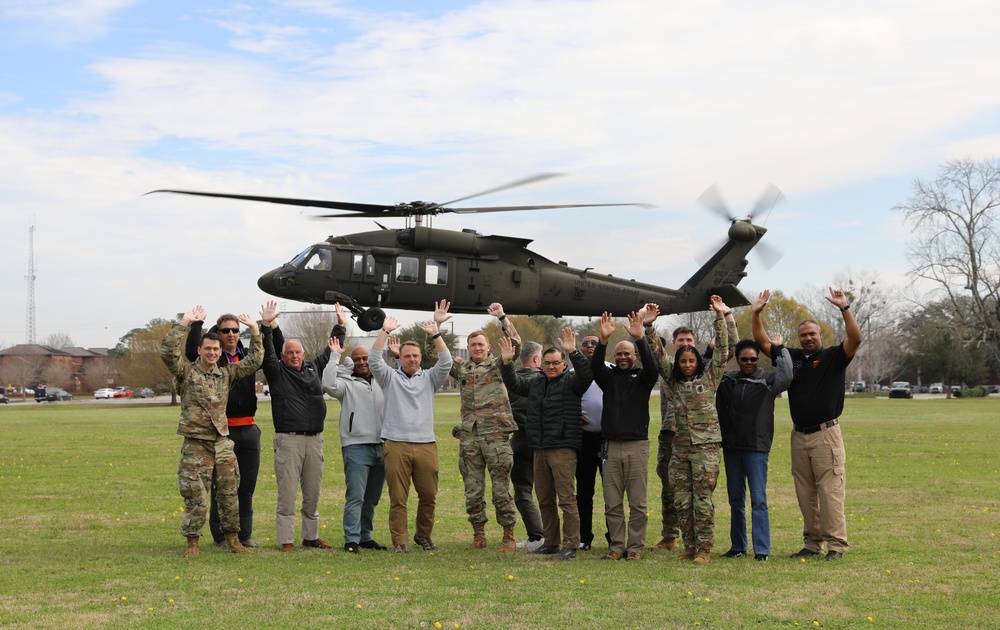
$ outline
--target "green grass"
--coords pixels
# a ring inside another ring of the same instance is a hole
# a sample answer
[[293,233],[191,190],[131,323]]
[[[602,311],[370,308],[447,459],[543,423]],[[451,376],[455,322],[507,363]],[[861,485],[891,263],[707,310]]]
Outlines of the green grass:
[[[175,435],[178,407],[81,404],[11,406],[0,409],[0,433],[4,441],[0,464],[0,624],[15,627],[264,627],[433,628],[436,621],[446,628],[648,627],[652,628],[813,627],[834,628],[997,627],[997,576],[1000,572],[998,447],[1000,440],[1000,398],[945,400],[848,399],[843,424],[848,457],[849,552],[841,562],[792,561],[786,555],[801,548],[801,527],[789,471],[787,406],[779,400],[779,426],[771,459],[770,488],[773,557],[769,563],[718,558],[728,547],[728,515],[724,479],[717,490],[716,553],[707,567],[675,562],[676,552],[645,553],[640,562],[601,562],[599,548],[565,564],[520,553],[505,558],[498,551],[500,528],[488,523],[489,551],[464,551],[470,536],[457,467],[457,443],[449,434],[457,414],[458,397],[439,395],[437,403],[441,479],[435,533],[439,553],[342,553],[343,477],[336,427],[339,406],[331,402],[326,446],[327,462],[321,506],[322,536],[339,548],[334,551],[303,550],[281,555],[274,544],[275,482],[272,475],[270,408],[261,407],[264,453],[256,500],[255,539],[264,546],[255,556],[234,556],[207,546],[200,559],[184,560],[176,476],[180,437]],[[388,543],[386,495],[377,513],[377,539]],[[658,505],[659,483],[650,463],[650,506]],[[655,510],[650,519],[648,543],[657,541],[661,520]]]

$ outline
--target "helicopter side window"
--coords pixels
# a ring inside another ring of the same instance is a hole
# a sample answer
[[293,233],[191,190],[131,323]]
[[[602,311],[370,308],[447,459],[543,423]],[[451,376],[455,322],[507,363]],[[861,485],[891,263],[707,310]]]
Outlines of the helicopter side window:
[[403,283],[416,283],[418,279],[419,269],[419,261],[417,258],[400,256],[396,260],[396,281]]
[[365,278],[370,280],[375,277],[376,268],[375,259],[371,254],[367,254],[365,260]]
[[375,262],[374,257],[370,254],[363,254],[359,252],[354,254],[352,260],[352,280],[361,280],[363,275],[365,280],[373,280],[375,273]]
[[433,285],[443,285],[447,284],[448,276],[448,261],[444,260],[437,260],[427,259],[425,269],[425,283]]

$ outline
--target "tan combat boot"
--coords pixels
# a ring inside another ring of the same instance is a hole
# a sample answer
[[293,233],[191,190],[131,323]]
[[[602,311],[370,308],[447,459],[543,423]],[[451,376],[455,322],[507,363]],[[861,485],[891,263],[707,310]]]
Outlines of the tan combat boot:
[[469,545],[465,547],[466,550],[485,549],[487,545],[485,534],[485,527],[484,523],[473,523],[474,536],[473,541]]
[[707,549],[699,548],[696,552],[693,561],[696,564],[705,564],[709,563],[710,559],[710,551]]
[[191,558],[200,556],[199,537],[195,536],[187,537],[187,546],[185,554],[185,557]]
[[687,548],[684,552],[677,557],[677,561],[690,561],[694,559],[698,550],[695,548]]
[[225,534],[226,543],[230,552],[236,554],[252,554],[253,552],[244,547],[242,543],[239,541],[237,533],[233,532]]
[[671,550],[677,547],[676,538],[672,538],[664,537],[654,546],[650,547],[650,551]]
[[513,525],[505,525],[503,528],[503,535],[502,544],[500,550],[501,552],[508,553],[516,551],[516,542],[514,538],[514,529]]

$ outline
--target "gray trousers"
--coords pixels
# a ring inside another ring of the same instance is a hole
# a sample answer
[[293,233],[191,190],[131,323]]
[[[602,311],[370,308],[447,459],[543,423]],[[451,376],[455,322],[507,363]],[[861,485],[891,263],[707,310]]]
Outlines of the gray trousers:
[[318,538],[319,520],[318,507],[324,463],[322,434],[311,436],[276,433],[274,437],[274,461],[277,486],[276,527],[277,541],[279,545],[292,544],[294,539],[295,503],[299,486],[302,490],[301,514],[302,518],[301,532],[303,540],[314,540]]

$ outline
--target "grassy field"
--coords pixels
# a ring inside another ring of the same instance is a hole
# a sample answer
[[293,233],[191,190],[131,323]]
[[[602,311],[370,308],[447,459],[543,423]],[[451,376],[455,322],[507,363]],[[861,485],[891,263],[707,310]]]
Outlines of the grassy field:
[[[766,563],[718,558],[728,547],[729,518],[724,479],[716,494],[718,543],[709,566],[675,562],[676,552],[645,553],[640,562],[601,562],[604,544],[564,564],[518,552],[507,558],[498,553],[499,527],[488,523],[489,551],[464,551],[470,536],[457,467],[457,442],[449,436],[459,398],[439,395],[436,409],[442,477],[434,535],[439,553],[342,553],[343,476],[336,429],[327,431],[327,466],[321,503],[322,537],[338,547],[334,552],[299,548],[292,554],[279,554],[274,543],[275,484],[270,446],[272,431],[268,403],[261,406],[264,450],[256,502],[255,539],[264,547],[254,556],[234,556],[208,546],[200,559],[184,560],[176,477],[180,437],[175,435],[178,408],[155,405],[60,404],[0,408],[0,433],[5,443],[0,460],[0,624],[12,627],[247,627],[476,628],[629,627],[657,628],[810,627],[834,628],[999,627],[1000,528],[1000,398],[947,400],[848,400],[843,425],[848,457],[849,552],[841,562],[791,561],[787,556],[801,547],[801,527],[789,471],[787,406],[779,400],[779,426],[771,459],[770,489],[773,558]],[[386,495],[377,514],[377,540],[388,543]],[[650,506],[658,504],[659,483],[650,464]],[[660,518],[654,508],[647,542],[658,541]],[[328,419],[334,428],[339,408],[333,401]]]

